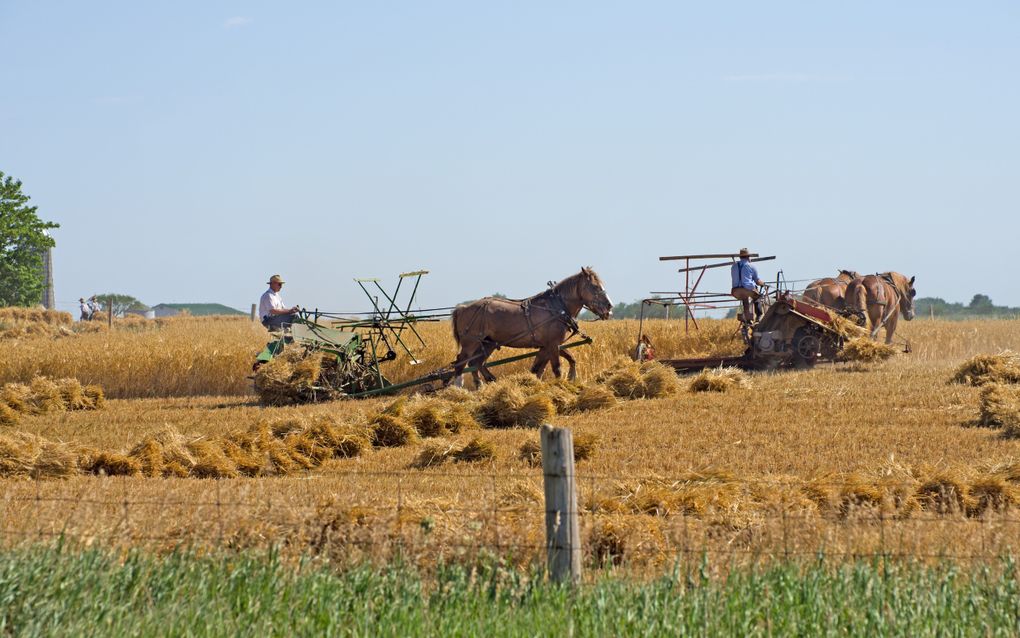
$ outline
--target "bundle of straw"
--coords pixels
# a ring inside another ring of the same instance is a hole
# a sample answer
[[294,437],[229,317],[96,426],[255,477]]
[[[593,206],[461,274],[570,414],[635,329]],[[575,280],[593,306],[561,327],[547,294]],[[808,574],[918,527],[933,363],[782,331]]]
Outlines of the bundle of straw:
[[476,437],[460,448],[452,452],[450,455],[456,462],[478,462],[492,460],[495,456],[495,447],[491,442],[482,440]]
[[544,394],[528,394],[520,387],[511,383],[496,382],[487,386],[482,390],[479,402],[474,409],[474,416],[483,427],[492,428],[523,427],[537,427],[546,422],[555,414],[555,408],[550,398]]
[[1006,436],[1013,436],[1020,433],[1020,392],[1012,386],[1000,383],[987,382],[981,390],[979,423],[984,426],[1004,428]]
[[895,355],[897,350],[892,346],[878,342],[866,337],[848,339],[837,355],[841,361],[865,363],[875,363],[883,361]]
[[62,478],[76,473],[78,469],[76,455],[64,444],[51,441],[28,433],[16,432],[0,437],[0,477],[14,478],[27,477],[35,479],[54,478]]
[[597,375],[595,381],[609,388],[616,397],[625,399],[656,398],[669,396],[679,391],[680,383],[676,373],[670,368],[658,362],[653,361],[641,363],[633,361],[625,357],[618,357],[611,366]]
[[737,368],[729,367],[717,368],[704,370],[693,378],[689,386],[690,392],[724,392],[734,389],[750,388],[750,379],[747,373]]
[[403,418],[381,413],[374,417],[370,424],[372,444],[377,447],[400,447],[417,442],[419,438],[414,428]]
[[335,394],[320,383],[324,355],[316,351],[306,352],[296,347],[291,347],[259,367],[254,376],[254,385],[261,402],[267,405],[282,406],[335,398]]
[[1020,383],[1020,354],[1007,350],[995,355],[977,355],[969,359],[959,366],[954,373],[951,382],[975,386],[979,386],[989,383],[997,383],[1016,384]]
[[418,469],[423,469],[440,465],[444,463],[450,456],[452,451],[452,447],[430,443],[423,447],[423,448],[412,463],[411,466]]

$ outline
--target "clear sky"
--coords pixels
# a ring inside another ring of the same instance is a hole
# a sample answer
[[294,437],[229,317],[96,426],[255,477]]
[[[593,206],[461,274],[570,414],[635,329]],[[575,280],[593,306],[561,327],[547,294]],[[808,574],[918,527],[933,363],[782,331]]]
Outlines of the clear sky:
[[[829,275],[839,268],[916,274],[918,294],[965,302],[981,291],[1000,304],[1020,305],[1020,290],[1009,267],[1020,232],[1020,3],[1010,2],[245,2],[61,2],[0,0],[0,170],[21,180],[43,218],[61,223],[54,256],[59,307],[70,310],[79,296],[108,291],[131,294],[147,302],[221,302],[247,311],[272,273],[284,274],[286,302],[347,311],[365,308],[352,277],[378,276],[390,283],[401,270],[430,269],[421,291],[425,305],[447,305],[497,291],[523,297],[590,264],[601,274],[614,301],[629,301],[676,284],[675,266],[657,261],[661,254],[735,251],[743,246],[780,257],[761,268],[769,278],[781,267],[789,278]],[[729,289],[725,271],[708,276],[704,288]]]

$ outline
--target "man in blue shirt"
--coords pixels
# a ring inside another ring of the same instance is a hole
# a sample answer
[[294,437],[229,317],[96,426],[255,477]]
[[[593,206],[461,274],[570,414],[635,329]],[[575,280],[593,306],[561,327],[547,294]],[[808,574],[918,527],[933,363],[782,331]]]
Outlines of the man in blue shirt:
[[739,252],[740,260],[731,266],[731,274],[732,284],[731,295],[741,301],[743,309],[743,320],[748,323],[756,321],[760,318],[761,309],[759,304],[754,304],[754,316],[751,311],[752,302],[756,302],[760,296],[755,287],[764,285],[755,267],[750,263],[750,254],[747,248],[741,248]]

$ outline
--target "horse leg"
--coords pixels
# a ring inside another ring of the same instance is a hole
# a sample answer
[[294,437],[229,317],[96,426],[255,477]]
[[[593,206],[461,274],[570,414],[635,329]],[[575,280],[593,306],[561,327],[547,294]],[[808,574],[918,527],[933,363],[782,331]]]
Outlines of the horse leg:
[[885,326],[886,334],[886,338],[885,343],[888,345],[892,344],[894,334],[897,326],[899,316],[898,309],[886,322]]
[[545,362],[549,362],[549,365],[552,369],[553,376],[559,379],[560,377],[560,350],[559,346],[552,346],[551,348],[547,347],[540,349],[538,356],[542,358],[542,367],[545,368]]
[[559,350],[559,356],[566,360],[569,366],[567,376],[568,381],[572,382],[576,380],[576,361],[570,353],[565,350]]
[[475,389],[480,389],[485,382],[483,376],[480,376],[480,370],[484,360],[485,352],[484,344],[483,343],[469,361],[468,366],[473,368],[471,372],[472,378],[474,383]]
[[539,379],[541,379],[546,365],[548,361],[547,356],[544,350],[539,350],[536,356],[536,359],[530,370]]
[[477,359],[477,364],[478,370],[481,374],[485,382],[492,382],[496,381],[496,378],[492,372],[485,366],[485,362],[498,346],[495,342],[487,341],[482,343],[482,352]]
[[868,315],[871,325],[870,338],[877,341],[879,332],[882,326],[882,319],[885,309],[885,304],[872,304],[868,306]]
[[463,387],[463,372],[470,362],[476,355],[474,354],[475,350],[471,345],[464,343],[461,347],[460,351],[455,360],[453,376],[444,384],[444,387],[452,382],[455,387]]

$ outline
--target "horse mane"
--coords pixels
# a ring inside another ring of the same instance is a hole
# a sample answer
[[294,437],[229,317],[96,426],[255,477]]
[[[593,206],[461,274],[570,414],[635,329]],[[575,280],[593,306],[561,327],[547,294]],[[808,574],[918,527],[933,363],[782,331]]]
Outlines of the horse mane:
[[585,266],[587,267],[582,267],[580,274],[587,276],[592,283],[600,287],[605,288],[604,284],[596,272],[589,266]]

